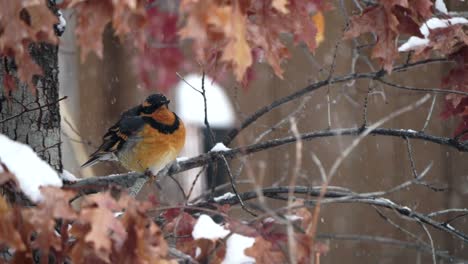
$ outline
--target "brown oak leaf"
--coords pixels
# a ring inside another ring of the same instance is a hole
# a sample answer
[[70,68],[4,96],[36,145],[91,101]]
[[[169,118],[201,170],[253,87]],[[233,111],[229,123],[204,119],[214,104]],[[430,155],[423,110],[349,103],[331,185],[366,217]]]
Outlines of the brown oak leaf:
[[400,34],[406,34],[420,36],[419,27],[425,19],[432,15],[432,3],[428,0],[381,0],[376,4],[366,8],[361,15],[352,17],[350,21],[350,27],[345,33],[345,39],[354,38],[365,33],[374,33],[376,36],[376,42],[371,54],[371,57],[378,60],[380,65],[388,72],[391,73],[394,60],[398,58],[398,53],[396,43]]
[[46,259],[48,253],[52,248],[56,251],[62,251],[62,242],[61,237],[56,235],[55,226],[57,219],[70,220],[75,220],[77,216],[76,212],[70,206],[69,202],[76,194],[72,191],[65,191],[55,187],[42,187],[41,192],[43,196],[43,200],[35,207],[23,209],[22,213],[24,221],[30,226],[35,228],[30,230],[29,237],[34,234],[35,238],[31,244],[33,248],[41,249],[42,254],[40,255]]
[[32,81],[33,75],[42,75],[42,70],[32,59],[29,53],[28,49],[31,43],[41,41],[56,44],[58,41],[53,29],[53,25],[58,22],[58,18],[47,8],[46,0],[16,1],[0,0],[0,6],[2,6],[2,16],[0,16],[0,54],[9,57],[14,58],[18,71],[18,75],[21,81],[25,82],[31,87],[35,87]]
[[279,249],[280,248],[275,248],[271,242],[266,240],[259,236],[260,237],[256,237],[254,245],[252,247],[248,248],[244,251],[246,255],[254,258],[257,263],[286,263],[287,261],[284,255]]
[[235,75],[237,80],[241,81],[248,67],[252,66],[252,61],[251,48],[247,42],[246,35],[246,16],[241,13],[238,5],[236,5],[232,14],[231,19],[231,26],[229,31],[225,32],[228,40],[228,43],[224,49],[222,57],[223,61],[231,62],[233,65]]
[[8,246],[19,251],[25,251],[26,247],[18,230],[17,229],[19,226],[16,217],[18,214],[15,209],[11,208],[8,204],[4,197],[0,194],[0,245],[4,243]]
[[77,19],[76,32],[78,43],[81,49],[81,61],[83,62],[90,52],[94,52],[98,57],[102,58],[103,52],[102,34],[108,24],[112,22],[116,35],[122,38],[132,33],[133,40],[132,44],[141,49],[145,41],[143,30],[134,30],[141,28],[146,22],[145,0],[123,0],[117,1],[107,0],[93,1],[71,0],[62,5],[65,7],[74,7]]
[[91,228],[84,238],[85,242],[91,242],[97,256],[104,261],[109,262],[109,256],[112,250],[112,241],[116,241],[117,243],[121,243],[125,240],[127,235],[124,227],[120,221],[114,216],[115,212],[122,210],[122,208],[115,199],[111,196],[109,192],[86,196],[82,204],[82,208],[78,218],[78,222],[89,224]]

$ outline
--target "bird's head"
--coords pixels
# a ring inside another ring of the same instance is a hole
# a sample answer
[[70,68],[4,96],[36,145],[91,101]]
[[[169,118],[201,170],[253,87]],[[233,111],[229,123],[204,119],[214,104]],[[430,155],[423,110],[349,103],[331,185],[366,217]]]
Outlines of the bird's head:
[[149,96],[148,96],[142,104],[141,107],[141,112],[145,114],[151,114],[158,110],[167,109],[167,107],[170,102],[164,95],[160,94],[153,94]]

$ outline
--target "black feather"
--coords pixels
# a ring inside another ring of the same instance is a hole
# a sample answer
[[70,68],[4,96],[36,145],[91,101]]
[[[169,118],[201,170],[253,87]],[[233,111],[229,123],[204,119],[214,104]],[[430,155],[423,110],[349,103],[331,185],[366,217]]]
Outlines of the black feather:
[[171,134],[175,132],[179,127],[180,126],[180,122],[178,117],[174,112],[175,118],[175,120],[173,124],[172,125],[168,125],[158,122],[151,117],[144,116],[142,117],[144,121],[145,122],[151,126],[152,128],[156,129],[160,132],[166,134]]

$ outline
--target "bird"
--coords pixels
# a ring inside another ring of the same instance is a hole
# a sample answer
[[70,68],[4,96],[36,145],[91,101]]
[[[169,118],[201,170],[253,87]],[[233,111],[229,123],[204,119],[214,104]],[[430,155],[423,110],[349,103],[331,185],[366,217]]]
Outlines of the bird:
[[135,172],[156,174],[166,166],[175,160],[185,143],[185,137],[186,133],[184,124],[180,118],[168,108],[170,101],[162,94],[157,93],[148,96],[143,103],[128,110],[122,113],[118,122],[109,128],[102,139],[102,143],[100,146],[81,167],[83,168],[94,165],[99,162],[111,160],[117,160],[127,169]]

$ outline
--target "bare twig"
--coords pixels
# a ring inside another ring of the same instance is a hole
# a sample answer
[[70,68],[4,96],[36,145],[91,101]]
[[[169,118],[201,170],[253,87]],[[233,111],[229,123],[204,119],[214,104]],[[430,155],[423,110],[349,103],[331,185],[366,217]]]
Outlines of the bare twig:
[[21,112],[19,113],[9,117],[2,120],[0,120],[0,124],[11,120],[17,118],[26,113],[31,112],[38,110],[54,105],[58,104],[59,102],[68,98],[69,97],[65,96],[53,102],[47,104],[32,108],[26,108]]
[[432,252],[432,256],[433,264],[437,264],[436,258],[435,247],[433,239],[429,231],[425,225],[421,223],[422,228],[423,228],[427,235],[430,241],[431,248]]
[[456,208],[454,209],[446,209],[434,212],[427,214],[428,217],[433,217],[446,214],[455,212],[468,213],[468,209],[460,209]]
[[403,233],[407,235],[416,241],[417,241],[421,244],[426,246],[430,246],[422,240],[415,234],[414,234],[396,223],[391,219],[383,213],[383,211],[378,209],[377,207],[373,206],[380,217],[388,223]]
[[[378,79],[385,75],[385,70],[380,70],[367,73],[354,73],[329,79],[327,79],[314,83],[291,94],[281,98],[275,101],[270,104],[259,109],[243,121],[238,128],[233,129],[229,132],[227,137],[222,141],[227,147],[238,134],[238,133],[250,125],[263,115],[280,106],[286,103],[296,99],[304,95],[317,90],[328,85],[336,83],[347,82],[351,80],[364,79]],[[427,59],[394,67],[393,72],[405,71],[412,68],[432,63],[441,62],[445,62],[450,61],[444,58],[436,58],[434,59]],[[424,92],[431,92],[431,90],[424,90]]]
[[421,88],[406,86],[393,83],[386,81],[381,78],[376,78],[376,80],[391,87],[399,89],[413,91],[430,93],[441,94],[455,94],[468,96],[468,92],[464,92],[462,91],[445,89],[427,88]]
[[434,95],[433,98],[430,109],[429,108],[428,114],[426,118],[425,122],[421,130],[421,131],[425,131],[425,130],[427,127],[429,123],[432,116],[433,110],[434,112],[435,104],[435,103],[437,99],[437,95]]
[[232,189],[237,198],[238,198],[242,208],[247,212],[253,216],[258,216],[248,208],[247,207],[240,196],[239,195],[237,188],[237,185],[234,178],[233,177],[229,164],[227,160],[224,156],[220,156],[223,161],[229,176],[231,184]]
[[208,111],[206,94],[205,85],[205,71],[203,71],[202,76],[202,81],[201,88],[202,90],[201,95],[203,96],[204,104],[204,123],[206,127],[211,141],[210,148],[215,144],[215,137],[212,129],[209,123],[208,118]]
[[405,107],[401,108],[394,112],[381,119],[370,126],[364,129],[364,130],[345,150],[341,152],[339,157],[336,160],[331,167],[329,172],[327,176],[327,181],[331,181],[337,170],[343,161],[356,146],[361,142],[363,138],[369,134],[375,129],[390,120],[404,113],[412,110],[418,107],[424,103],[428,100],[430,96],[426,95],[414,103]]
[[410,140],[411,139],[405,138],[407,149],[407,151],[410,163],[410,167],[414,178],[417,179],[418,177],[417,169],[416,168],[414,159],[413,154],[412,146]]

